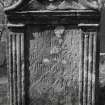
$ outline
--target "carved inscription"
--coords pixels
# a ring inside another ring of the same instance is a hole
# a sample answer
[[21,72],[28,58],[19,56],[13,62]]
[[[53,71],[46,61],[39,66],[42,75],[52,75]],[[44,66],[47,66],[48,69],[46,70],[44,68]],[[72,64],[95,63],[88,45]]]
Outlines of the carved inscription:
[[[34,39],[30,40],[29,58],[30,66],[29,68],[30,72],[30,105],[74,105],[78,105],[79,98],[78,97],[78,92],[79,84],[78,80],[79,74],[80,51],[81,35],[81,30],[77,29],[70,29],[70,27],[62,27],[63,26],[53,28],[48,30],[48,29],[38,32],[37,31],[33,33],[32,32],[33,38]],[[57,29],[58,31],[61,27],[61,33],[57,33]]]

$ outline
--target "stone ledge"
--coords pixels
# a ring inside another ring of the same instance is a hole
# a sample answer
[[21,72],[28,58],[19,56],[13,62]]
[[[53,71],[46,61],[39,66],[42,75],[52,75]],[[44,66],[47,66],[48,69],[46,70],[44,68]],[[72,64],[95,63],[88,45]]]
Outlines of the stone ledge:
[[22,12],[17,11],[13,12],[9,12],[7,13],[7,17],[10,23],[11,22],[17,24],[17,23],[32,24],[73,24],[84,23],[84,22],[89,24],[94,23],[96,24],[99,23],[100,17],[100,12],[91,10],[67,10],[59,11],[61,10],[55,11],[44,10],[42,11],[20,11]]

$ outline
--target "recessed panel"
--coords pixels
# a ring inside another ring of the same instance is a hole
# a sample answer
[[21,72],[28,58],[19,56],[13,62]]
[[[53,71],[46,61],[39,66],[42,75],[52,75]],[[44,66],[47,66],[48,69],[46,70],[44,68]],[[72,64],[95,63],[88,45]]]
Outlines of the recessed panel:
[[29,40],[29,72],[30,77],[29,81],[30,81],[29,91],[30,105],[74,105],[78,105],[79,99],[78,95],[79,87],[79,70],[80,56],[81,36],[81,32],[80,30],[76,28],[72,28],[69,26],[61,26],[57,25],[59,26],[39,26],[41,27],[36,26],[30,27],[32,26],[28,26],[28,32],[27,37]]

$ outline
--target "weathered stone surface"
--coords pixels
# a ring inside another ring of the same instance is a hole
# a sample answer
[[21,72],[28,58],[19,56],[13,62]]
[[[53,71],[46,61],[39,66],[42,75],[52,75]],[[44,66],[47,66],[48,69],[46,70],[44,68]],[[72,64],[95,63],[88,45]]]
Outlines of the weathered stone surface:
[[100,55],[100,59],[99,70],[99,77],[100,85],[99,98],[100,101],[98,102],[102,105],[104,105],[105,103],[105,56],[103,52],[103,55]]
[[6,57],[6,43],[4,42],[0,42],[0,66],[1,66],[5,63]]
[[71,105],[78,105],[78,90],[79,84],[78,79],[79,75],[79,71],[80,51],[80,43],[81,39],[80,35],[80,30],[76,29],[70,29],[70,27],[66,27],[65,31],[64,32],[61,36],[61,38],[57,37],[55,34],[53,29],[48,30],[44,30],[41,32],[37,32],[37,31],[33,33],[33,32],[29,34],[33,34],[33,39],[30,40],[30,48],[29,52],[30,58],[29,57],[30,65],[30,105]]
[[105,86],[105,55],[100,55],[100,63],[99,67],[100,73],[99,72],[100,77],[99,75],[100,79],[99,77],[100,81],[100,86],[103,87]]
[[[8,82],[5,78],[1,80],[3,81],[1,82],[0,80],[0,105],[8,105],[8,94],[7,96],[8,90]],[[1,78],[0,77],[0,79],[1,79]]]
[[4,4],[4,7],[7,7],[13,5],[14,4],[19,0],[3,0]]

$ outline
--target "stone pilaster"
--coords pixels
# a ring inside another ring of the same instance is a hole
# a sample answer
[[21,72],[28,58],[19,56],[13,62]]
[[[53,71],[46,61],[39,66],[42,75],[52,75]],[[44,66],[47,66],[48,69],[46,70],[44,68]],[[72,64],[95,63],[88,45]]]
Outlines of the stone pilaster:
[[10,105],[24,105],[24,99],[25,101],[24,97],[25,95],[24,84],[24,34],[22,33],[18,33],[10,32],[9,35],[9,79],[10,95]]
[[98,95],[96,90],[96,86],[98,86],[98,81],[97,83],[96,78],[98,74],[98,72],[96,66],[97,49],[97,30],[92,30],[88,32],[82,32],[81,39],[81,60],[79,72],[79,101],[80,105],[95,105],[96,99],[97,96],[95,95]]

